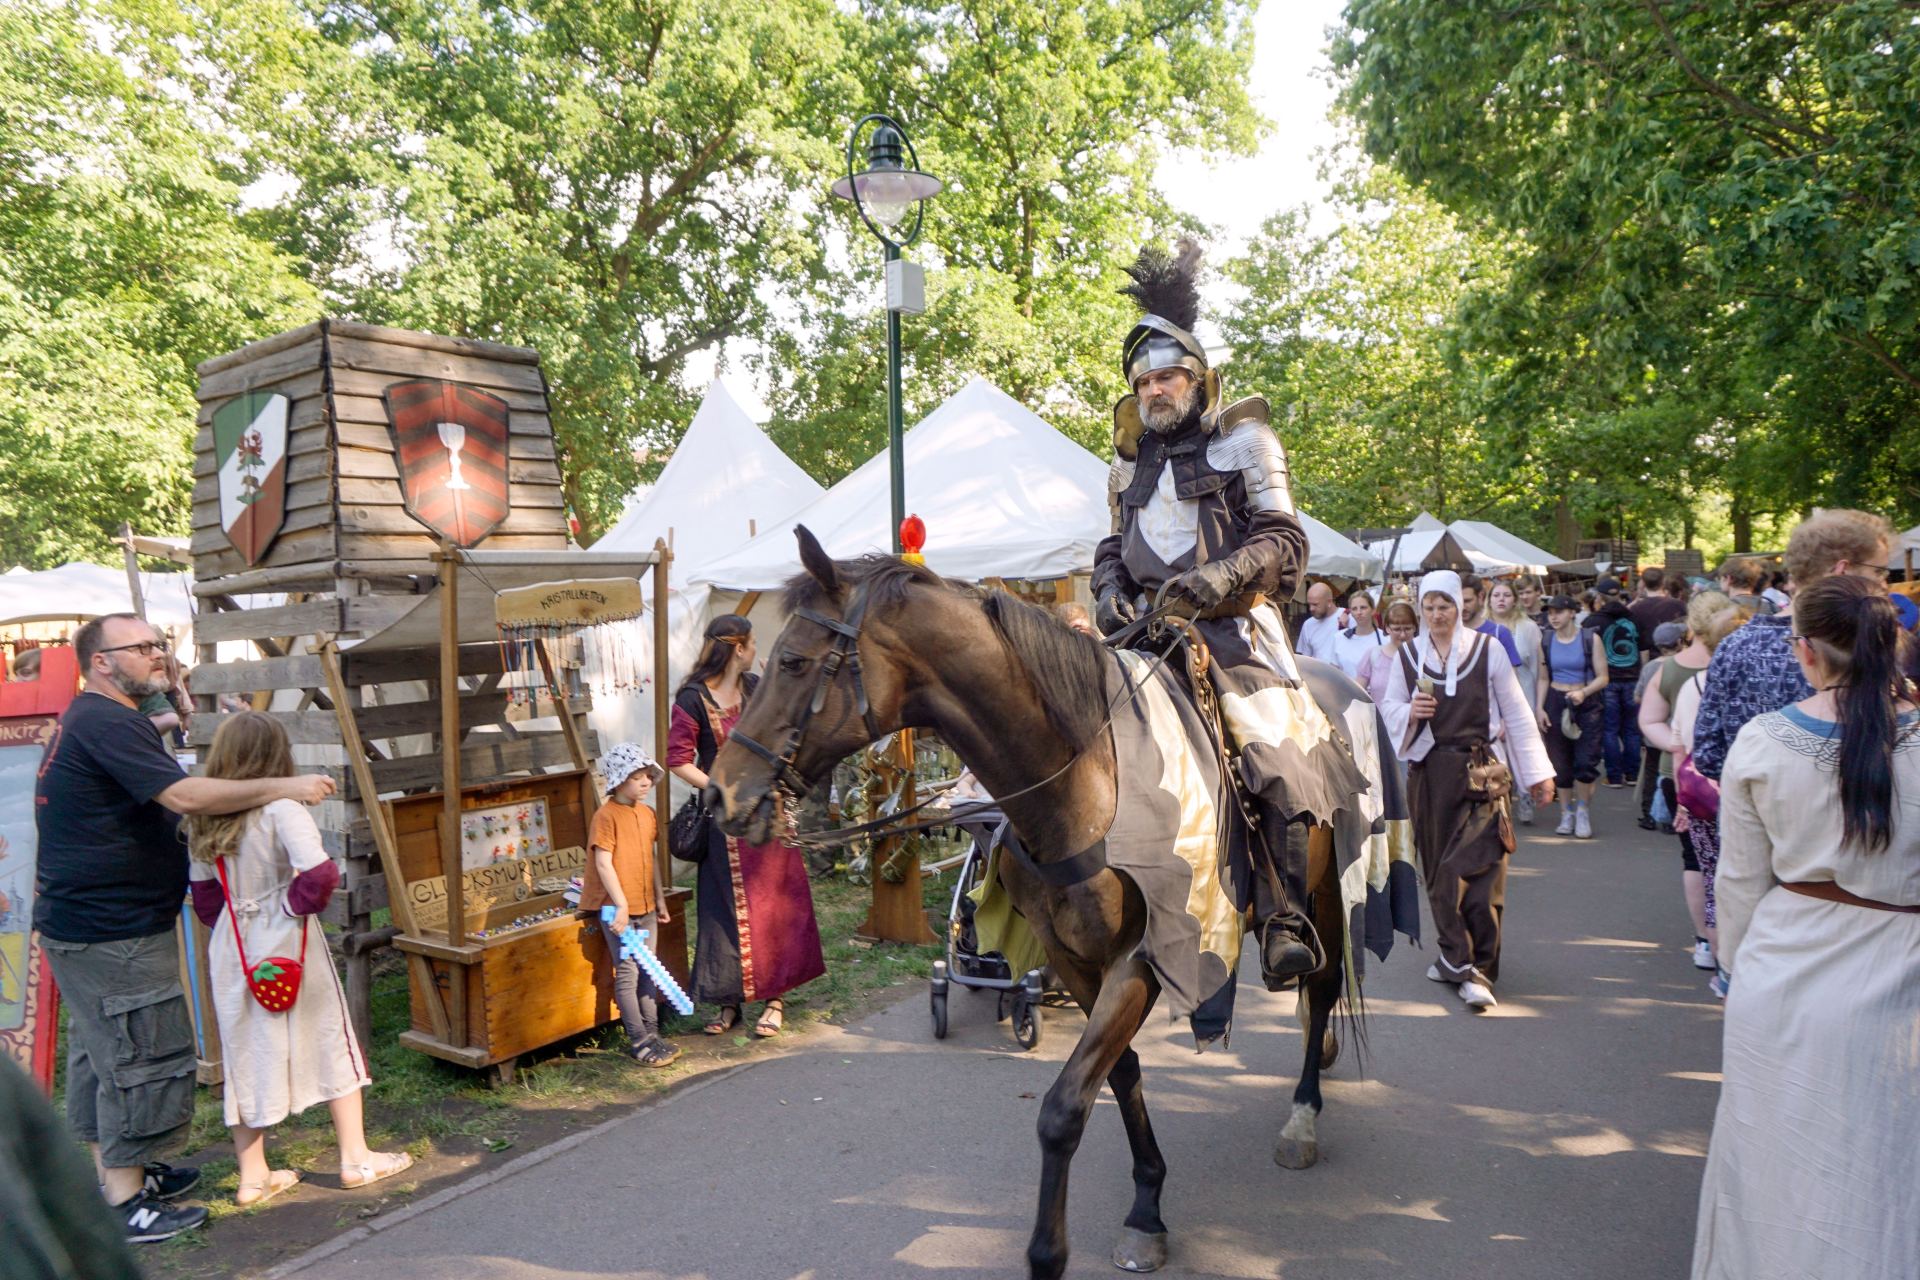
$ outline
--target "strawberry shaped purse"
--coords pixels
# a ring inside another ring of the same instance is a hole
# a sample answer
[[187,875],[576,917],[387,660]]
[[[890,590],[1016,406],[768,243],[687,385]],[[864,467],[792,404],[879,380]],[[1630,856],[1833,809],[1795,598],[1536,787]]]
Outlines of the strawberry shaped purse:
[[299,917],[302,932],[300,961],[278,956],[269,957],[255,964],[249,962],[244,952],[223,859],[215,859],[215,865],[227,903],[227,914],[234,932],[239,959],[250,990],[257,1002],[270,1013],[285,1013],[294,1005],[299,992],[307,943],[308,922],[306,917]]

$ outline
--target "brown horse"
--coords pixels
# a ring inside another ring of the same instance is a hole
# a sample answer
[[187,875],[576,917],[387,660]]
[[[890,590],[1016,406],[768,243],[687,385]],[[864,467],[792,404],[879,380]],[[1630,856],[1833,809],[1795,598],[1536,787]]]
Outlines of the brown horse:
[[[768,653],[766,676],[715,761],[705,799],[726,830],[756,842],[770,837],[786,798],[806,790],[845,756],[888,731],[907,726],[935,730],[998,798],[1035,865],[1061,863],[1106,834],[1118,799],[1104,679],[1115,658],[1106,648],[1003,592],[985,594],[948,583],[930,571],[885,556],[835,563],[803,527],[798,530],[804,573],[788,583],[785,602],[792,618]],[[1165,1263],[1168,1245],[1159,1206],[1166,1168],[1146,1113],[1138,1058],[1130,1045],[1161,990],[1151,967],[1135,953],[1145,926],[1145,905],[1132,880],[1108,868],[1062,888],[1008,858],[999,861],[1002,884],[1044,945],[1055,972],[1087,1015],[1086,1028],[1042,1106],[1038,1127],[1043,1159],[1037,1219],[1027,1254],[1032,1277],[1062,1276],[1068,1255],[1065,1214],[1069,1166],[1103,1079],[1113,1090],[1131,1144],[1136,1195],[1112,1258],[1124,1270],[1151,1271]],[[1319,1075],[1336,1050],[1328,1019],[1342,993],[1346,923],[1325,840],[1315,840],[1311,875],[1315,921],[1330,961],[1305,981],[1306,1062],[1274,1158],[1288,1168],[1306,1168],[1318,1158],[1314,1121],[1321,1107]]]

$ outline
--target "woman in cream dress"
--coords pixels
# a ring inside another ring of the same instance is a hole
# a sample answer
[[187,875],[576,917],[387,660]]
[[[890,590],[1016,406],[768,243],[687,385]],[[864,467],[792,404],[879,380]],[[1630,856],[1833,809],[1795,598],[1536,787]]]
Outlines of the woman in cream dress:
[[1794,651],[1815,692],[1812,698],[1751,720],[1739,733],[1722,776],[1717,896],[1720,955],[1732,978],[1725,1013],[1722,1087],[1700,1200],[1693,1271],[1694,1280],[1910,1279],[1920,1267],[1920,717],[1896,668],[1900,631],[1881,587],[1862,578],[1837,574],[1805,587],[1794,599]]

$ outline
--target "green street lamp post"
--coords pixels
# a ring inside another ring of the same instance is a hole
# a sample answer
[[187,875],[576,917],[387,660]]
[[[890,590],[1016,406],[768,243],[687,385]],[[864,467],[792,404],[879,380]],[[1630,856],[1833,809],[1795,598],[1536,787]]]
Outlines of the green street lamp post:
[[[902,312],[921,313],[925,306],[924,274],[917,264],[902,259],[901,250],[918,238],[923,218],[923,202],[941,190],[941,180],[919,170],[917,157],[901,122],[883,114],[871,114],[858,121],[850,132],[846,148],[846,173],[829,188],[833,197],[853,201],[863,221],[885,247],[888,359],[888,413],[893,551],[898,555],[902,550],[901,527],[905,518],[900,323]],[[857,146],[861,134],[869,125],[874,126],[867,140],[865,170],[855,173]]]

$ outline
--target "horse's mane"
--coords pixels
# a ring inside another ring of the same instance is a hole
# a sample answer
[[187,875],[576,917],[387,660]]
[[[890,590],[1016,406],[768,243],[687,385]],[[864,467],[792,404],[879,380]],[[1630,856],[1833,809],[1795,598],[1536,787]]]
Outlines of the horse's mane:
[[[836,577],[847,590],[866,588],[870,608],[902,604],[913,585],[926,585],[978,598],[986,617],[1012,656],[1031,677],[1051,726],[1077,751],[1089,746],[1106,723],[1103,648],[1097,641],[1065,625],[1049,611],[1027,603],[1000,589],[984,592],[945,579],[928,569],[890,556],[870,555],[835,562]],[[783,584],[783,605],[786,612],[832,603],[825,588],[810,573],[801,572]]]
[[982,608],[1002,640],[1030,676],[1040,696],[1048,721],[1076,752],[1087,748],[1106,725],[1104,647],[1096,640],[1066,625],[1049,611],[1029,604],[1002,590],[995,590],[985,597]]

